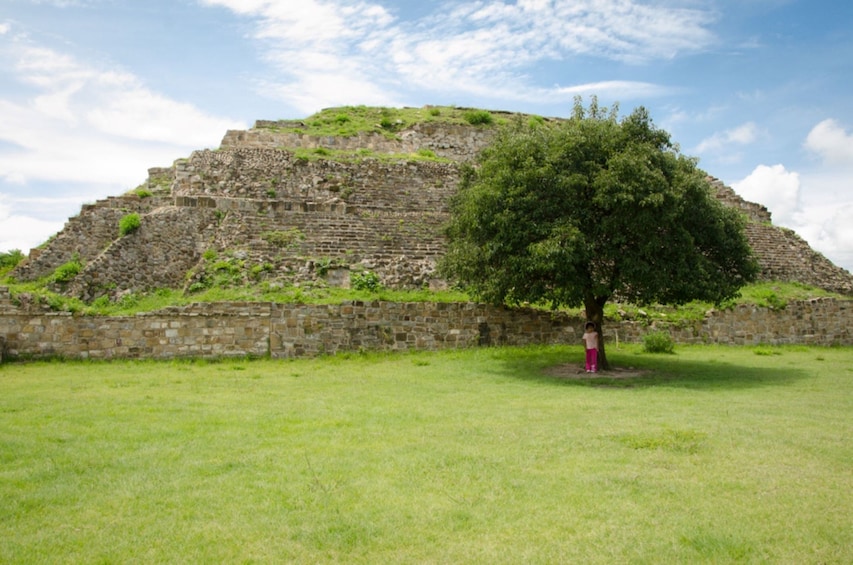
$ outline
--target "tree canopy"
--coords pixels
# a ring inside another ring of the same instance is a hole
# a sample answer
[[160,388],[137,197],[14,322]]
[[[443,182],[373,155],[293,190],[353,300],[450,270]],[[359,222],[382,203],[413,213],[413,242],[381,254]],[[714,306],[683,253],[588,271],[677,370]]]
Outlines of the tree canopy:
[[617,108],[600,108],[594,98],[587,109],[577,98],[571,118],[553,123],[515,121],[500,131],[491,145],[482,151],[474,165],[465,169],[459,191],[451,203],[451,220],[447,230],[449,246],[441,267],[445,275],[466,285],[477,298],[495,304],[548,303],[552,306],[585,307],[588,318],[602,328],[604,303],[614,298],[638,304],[682,304],[696,299],[718,303],[736,296],[743,285],[755,278],[758,268],[744,233],[744,220],[738,211],[725,206],[713,196],[707,177],[697,166],[697,160],[682,155],[666,131],[655,127],[647,111],[641,106],[619,121]]

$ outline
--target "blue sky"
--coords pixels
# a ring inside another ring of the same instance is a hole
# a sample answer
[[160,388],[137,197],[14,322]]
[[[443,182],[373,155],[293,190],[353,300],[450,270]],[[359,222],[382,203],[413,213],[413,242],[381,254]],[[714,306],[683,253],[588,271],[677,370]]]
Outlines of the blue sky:
[[301,118],[325,107],[360,104],[386,106],[459,105],[566,117],[575,95],[597,95],[603,104],[618,102],[624,114],[641,105],[648,108],[656,124],[670,132],[684,153],[698,157],[702,168],[735,188],[745,198],[768,206],[775,224],[791,228],[838,265],[853,269],[853,2],[835,0],[412,0],[0,0],[0,251],[27,250],[54,234],[86,203],[128,191],[144,181],[149,167],[166,166],[198,149],[217,146],[227,129],[245,129],[257,119]]

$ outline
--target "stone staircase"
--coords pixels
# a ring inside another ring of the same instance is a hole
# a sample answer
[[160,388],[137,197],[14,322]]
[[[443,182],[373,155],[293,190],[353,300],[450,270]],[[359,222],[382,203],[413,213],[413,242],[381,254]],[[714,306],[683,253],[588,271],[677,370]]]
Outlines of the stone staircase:
[[821,254],[811,249],[809,245],[793,231],[768,224],[750,222],[746,228],[746,234],[761,266],[761,278],[765,280],[777,280],[789,282],[798,282],[842,294],[853,295],[853,277],[845,270],[838,267]]
[[[444,242],[441,236],[441,226],[446,216],[437,215],[355,210],[346,215],[323,212],[293,212],[264,216],[240,212],[231,212],[222,220],[212,245],[218,252],[235,252],[253,264],[284,264],[291,268],[307,261],[330,261],[339,267],[354,268],[370,268],[382,276],[390,269],[396,273],[393,278],[399,278],[401,262],[422,266],[425,262],[433,267],[444,250]],[[275,242],[276,234],[287,243],[279,244]],[[423,272],[417,279],[423,279]]]
[[119,236],[119,220],[128,213],[148,214],[155,209],[172,204],[172,197],[154,196],[142,198],[134,194],[127,195],[112,197],[89,204],[83,205],[79,214],[69,219],[63,229],[42,249],[31,250],[27,259],[15,268],[14,274],[18,279],[28,281],[38,279],[52,274],[57,267],[70,261],[76,256],[84,263],[98,256]]

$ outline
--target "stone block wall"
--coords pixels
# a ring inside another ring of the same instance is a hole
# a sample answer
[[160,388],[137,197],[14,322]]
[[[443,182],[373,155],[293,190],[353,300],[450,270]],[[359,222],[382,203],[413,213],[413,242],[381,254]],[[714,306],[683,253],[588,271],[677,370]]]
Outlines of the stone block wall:
[[747,223],[746,234],[752,247],[756,252],[761,271],[760,277],[764,280],[773,280],[802,283],[845,295],[853,295],[853,277],[845,270],[835,265],[824,256],[814,250],[792,230],[775,226],[768,223]]
[[547,344],[568,343],[583,326],[582,320],[528,309],[509,309],[471,303],[418,303],[366,302],[355,301],[332,306],[276,306],[271,320],[270,335],[270,349],[273,357],[297,357],[353,351],[437,350],[478,346]]
[[459,161],[469,160],[492,140],[496,130],[491,127],[479,127],[457,124],[427,122],[415,125],[392,136],[381,133],[365,132],[349,137],[309,135],[297,132],[280,132],[275,129],[279,127],[293,127],[293,122],[258,121],[253,129],[246,131],[231,130],[227,132],[221,143],[222,149],[247,148],[296,148],[309,149],[324,148],[336,150],[354,151],[365,149],[379,153],[404,154],[415,153],[422,149],[431,150],[438,156]]
[[136,231],[114,240],[103,252],[86,263],[81,273],[69,284],[68,293],[90,302],[101,295],[119,293],[123,291],[143,291],[161,288],[181,288],[189,270],[195,266],[215,233],[216,219],[213,210],[193,210],[172,207],[159,209],[142,217],[140,226]]
[[459,175],[458,164],[425,161],[391,162],[369,159],[351,163],[328,160],[307,161],[298,159],[290,152],[276,149],[241,148],[213,151],[196,151],[188,160],[177,163],[173,193],[177,197],[207,196],[289,202],[310,205],[321,205],[329,203],[345,203],[344,208],[361,207],[399,212],[414,211],[446,211],[449,198],[456,191]]
[[771,214],[767,208],[760,204],[747,201],[738,195],[733,189],[714,177],[707,177],[717,199],[725,204],[742,212],[748,217],[750,222],[763,223],[771,223]]
[[[376,271],[383,285],[394,287],[420,288],[433,282],[436,263],[445,250],[441,227],[447,218],[447,204],[458,183],[459,172],[456,164],[425,162],[390,162],[368,159],[355,163],[301,160],[281,149],[241,149],[195,152],[188,161],[176,164],[175,205],[179,207],[214,208],[223,217],[210,248],[235,253],[257,264],[273,264],[276,274],[289,279],[312,279],[312,273],[300,274],[299,262],[328,260],[357,269]],[[302,238],[286,249],[277,248],[263,240],[266,232],[297,230]]]
[[609,325],[605,333],[616,339],[631,343],[640,342],[646,333],[653,330],[667,331],[677,343],[692,344],[753,345],[794,345],[798,344],[827,346],[836,345],[853,345],[853,301],[827,298],[790,302],[785,309],[775,309],[746,305],[740,305],[730,310],[716,310],[709,312],[703,320],[690,324],[677,325],[663,321],[657,321],[650,324],[633,321],[625,321]]
[[58,357],[76,359],[149,358],[157,359],[176,358],[215,358],[233,356],[263,356],[269,354],[268,345],[269,321],[268,312],[259,311],[251,306],[234,306],[216,315],[200,315],[188,312],[183,315],[175,315],[167,312],[124,317],[97,317],[75,316],[65,313],[44,313],[39,315],[7,317],[0,319],[0,330],[6,334],[6,353],[9,357],[38,358]]
[[[42,309],[16,307],[7,294],[0,292],[0,334],[5,358],[41,358],[57,356],[71,359],[152,358],[259,356],[286,358],[359,351],[437,350],[481,346],[547,344],[579,345],[585,320],[561,314],[529,309],[510,309],[470,303],[432,303],[348,302],[336,305],[290,305],[266,303],[224,303],[200,304],[125,317],[92,317],[50,312]],[[651,327],[635,322],[607,323],[604,334],[609,343],[639,342],[650,329],[666,329],[678,343],[713,343],[733,345],[786,344],[832,345],[853,345],[853,300],[817,299],[795,303],[782,310],[741,306],[732,310],[712,312],[703,321],[680,328],[658,322]]]
[[57,267],[71,261],[76,254],[84,263],[100,255],[117,237],[119,232],[119,222],[124,215],[131,213],[146,214],[171,202],[171,198],[156,196],[141,198],[133,193],[122,196],[109,198],[83,206],[79,214],[69,219],[64,228],[46,247],[43,251],[36,249],[30,251],[28,259],[16,268],[14,274],[18,279],[28,281],[51,275]]

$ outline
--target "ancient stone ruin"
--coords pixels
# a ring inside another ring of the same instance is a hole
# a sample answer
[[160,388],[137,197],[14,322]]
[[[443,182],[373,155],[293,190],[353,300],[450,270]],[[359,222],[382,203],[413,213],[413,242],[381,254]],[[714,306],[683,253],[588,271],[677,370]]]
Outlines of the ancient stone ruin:
[[[58,291],[90,301],[104,295],[114,296],[159,288],[201,288],[221,271],[250,282],[265,281],[270,285],[315,284],[349,286],[352,274],[372,273],[387,287],[420,288],[443,285],[434,272],[445,247],[441,227],[448,215],[448,201],[458,186],[461,163],[471,158],[492,139],[492,127],[424,122],[399,132],[393,137],[374,132],[347,137],[310,135],[281,128],[293,123],[259,122],[249,131],[228,131],[218,149],[197,151],[166,168],[150,168],[148,182],[139,190],[84,206],[43,249],[34,251],[12,274],[20,280],[33,280],[49,275],[68,261],[77,260],[83,267],[72,280],[56,285]],[[721,201],[744,212],[749,220],[747,234],[762,267],[763,279],[796,281],[853,296],[853,277],[812,249],[792,231],[774,226],[766,207],[745,201],[717,179],[708,179]],[[119,220],[135,212],[141,218],[139,229],[120,236]],[[323,156],[323,151],[346,150],[362,157],[343,159]],[[299,156],[294,150],[315,150],[316,159]],[[426,152],[440,160],[405,158]]]

